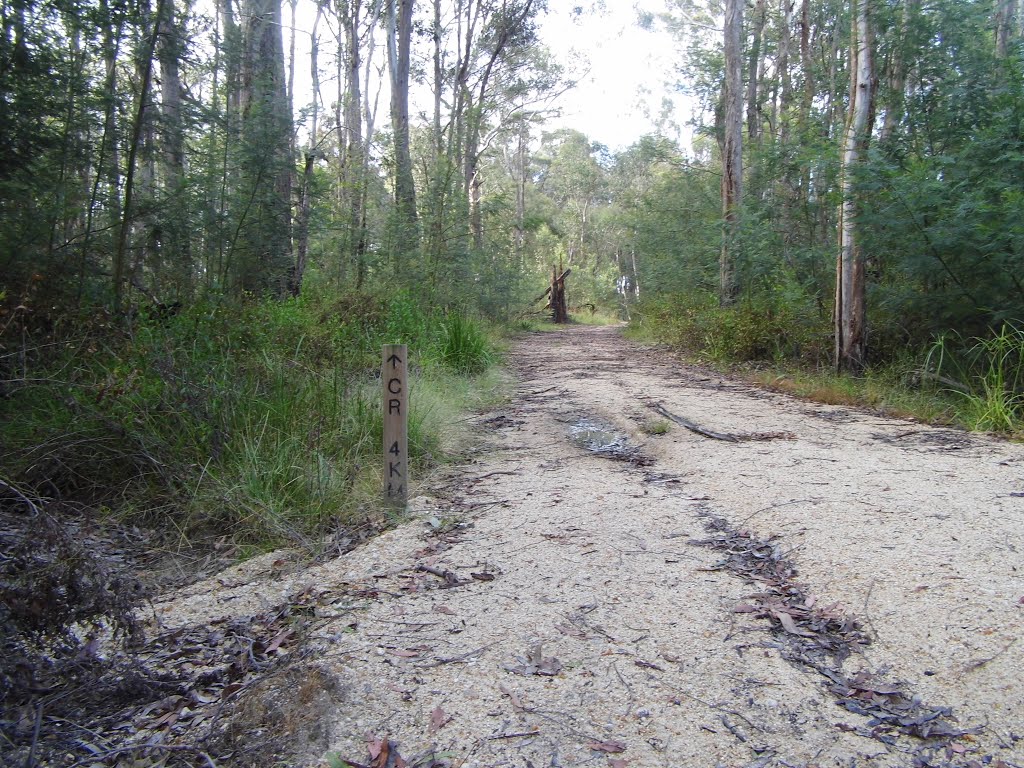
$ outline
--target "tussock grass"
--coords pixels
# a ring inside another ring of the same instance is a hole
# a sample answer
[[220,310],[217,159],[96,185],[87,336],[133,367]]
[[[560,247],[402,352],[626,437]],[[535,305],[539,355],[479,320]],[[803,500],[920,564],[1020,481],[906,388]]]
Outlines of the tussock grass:
[[369,295],[334,297],[313,295],[287,301],[253,301],[238,305],[199,305],[171,318],[138,318],[126,331],[108,323],[93,323],[81,338],[46,347],[28,347],[0,359],[0,379],[7,397],[0,399],[0,472],[41,496],[106,508],[127,520],[175,532],[184,545],[203,537],[226,538],[252,552],[290,543],[313,551],[325,533],[340,525],[358,525],[380,517],[382,419],[378,375],[382,343],[409,343],[411,355],[410,455],[415,478],[446,458],[461,442],[454,436],[465,411],[494,396],[499,384],[488,372],[497,355],[496,347],[479,321],[458,312],[430,312],[407,294],[388,301]]
[[1016,323],[1006,322],[989,336],[964,339],[955,333],[941,337],[934,343],[925,360],[923,373],[958,401],[957,418],[971,429],[1009,434],[1018,437],[1024,436],[1024,328]]

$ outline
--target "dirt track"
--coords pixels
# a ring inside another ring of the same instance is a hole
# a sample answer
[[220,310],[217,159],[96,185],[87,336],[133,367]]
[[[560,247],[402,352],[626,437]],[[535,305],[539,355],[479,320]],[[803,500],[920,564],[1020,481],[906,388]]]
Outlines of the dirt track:
[[[556,334],[532,334],[515,344],[511,357],[518,392],[509,407],[476,419],[477,458],[413,501],[415,519],[330,563],[281,576],[279,558],[257,559],[158,603],[157,613],[172,626],[254,612],[310,585],[320,596],[315,682],[278,690],[282,706],[319,724],[295,732],[313,765],[327,753],[359,765],[397,765],[396,754],[423,766],[874,766],[1024,764],[1024,639],[1024,497],[1024,446],[787,398],[724,379],[623,341],[616,328],[575,327]],[[657,402],[670,412],[740,441],[711,440],[675,424],[665,435],[647,435]]]

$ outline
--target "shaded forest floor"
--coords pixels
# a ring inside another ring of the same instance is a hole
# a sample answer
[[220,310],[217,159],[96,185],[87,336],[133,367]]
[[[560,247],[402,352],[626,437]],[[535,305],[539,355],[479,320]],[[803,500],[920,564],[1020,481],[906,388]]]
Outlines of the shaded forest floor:
[[471,459],[428,485],[412,503],[409,521],[336,557],[312,565],[282,550],[163,594],[138,612],[148,638],[140,649],[106,667],[77,718],[21,712],[19,759],[39,722],[53,765],[125,764],[399,766],[956,766],[1024,764],[1024,693],[1019,684],[1024,614],[1024,446],[770,393],[676,361],[667,352],[630,344],[612,327],[576,327],[522,337],[509,353],[517,393],[506,407],[474,417]]

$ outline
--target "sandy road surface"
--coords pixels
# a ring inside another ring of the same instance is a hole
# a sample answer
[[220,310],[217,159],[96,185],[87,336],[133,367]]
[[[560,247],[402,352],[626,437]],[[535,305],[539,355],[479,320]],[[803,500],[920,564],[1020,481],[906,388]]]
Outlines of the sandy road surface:
[[[166,621],[187,623],[256,609],[308,585],[322,593],[325,619],[315,634],[318,690],[284,690],[322,724],[308,743],[310,765],[328,753],[360,765],[398,765],[396,754],[424,766],[872,766],[1024,764],[1024,497],[1024,446],[792,399],[721,379],[624,341],[616,329],[582,327],[522,338],[511,352],[518,394],[507,408],[476,419],[477,458],[414,503],[417,518],[332,562],[283,577],[258,559],[166,599],[156,607]],[[643,432],[656,404],[713,430],[752,439],[716,441],[675,425],[663,436]],[[781,582],[723,564],[745,548],[781,566]],[[587,448],[612,442],[612,434],[629,438],[621,461]],[[872,642],[843,659],[842,643],[862,635]],[[903,731],[929,731],[939,722],[939,740],[930,744]],[[818,653],[819,631],[841,647]],[[905,724],[876,718],[886,711],[904,715]],[[381,753],[381,738],[394,744],[389,763]],[[718,537],[718,547],[693,543]],[[957,729],[977,732],[951,739]]]

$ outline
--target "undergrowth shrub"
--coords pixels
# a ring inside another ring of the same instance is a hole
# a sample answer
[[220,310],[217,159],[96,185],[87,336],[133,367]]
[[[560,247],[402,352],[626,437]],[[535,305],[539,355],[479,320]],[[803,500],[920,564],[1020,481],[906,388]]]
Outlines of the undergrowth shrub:
[[817,363],[827,356],[823,344],[829,335],[817,313],[807,302],[796,302],[771,296],[752,296],[742,298],[732,306],[720,307],[716,296],[706,292],[695,292],[691,294],[643,300],[635,312],[634,322],[655,338],[684,349],[693,354],[720,363],[758,361],[803,360]]
[[443,365],[457,372],[473,374],[481,372],[494,361],[490,342],[485,332],[478,323],[459,313],[449,312],[443,318],[440,324],[440,335],[436,344],[438,356]]
[[959,414],[963,422],[973,429],[1009,433],[1020,433],[1024,422],[1024,327],[1015,322],[1007,322],[989,336],[966,338],[954,333],[941,336],[931,347],[925,361],[925,373],[939,386],[946,386],[960,401]]
[[[455,312],[428,311],[406,294],[390,302],[369,294],[337,297],[313,295],[285,301],[252,300],[239,304],[196,304],[171,317],[137,315],[131,324],[93,323],[82,336],[45,348],[12,335],[1,340],[0,371],[0,472],[42,497],[110,507],[117,514],[180,534],[186,540],[197,535],[215,535],[263,548],[286,542],[313,547],[317,537],[338,523],[358,523],[374,511],[379,481],[382,428],[377,377],[382,343],[409,343],[414,375],[422,377],[435,369],[479,373],[494,359],[490,342],[478,322]],[[423,466],[440,458],[443,426],[418,407],[414,385],[410,433],[411,462]]]

